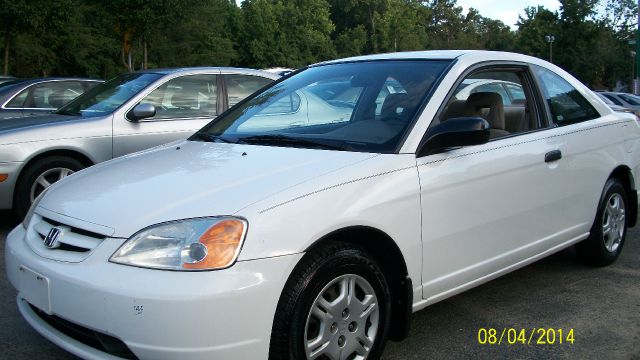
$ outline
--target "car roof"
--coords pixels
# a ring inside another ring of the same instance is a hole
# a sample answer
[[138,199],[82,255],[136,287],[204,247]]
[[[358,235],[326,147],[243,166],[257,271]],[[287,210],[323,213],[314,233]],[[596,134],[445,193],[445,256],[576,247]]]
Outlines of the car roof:
[[467,60],[471,62],[492,61],[513,61],[526,62],[535,64],[546,63],[544,60],[530,56],[516,53],[495,51],[479,50],[430,50],[428,51],[418,51],[402,52],[379,54],[358,56],[317,63],[311,66],[335,63],[364,61],[381,60],[452,60],[456,59],[463,60]]
[[104,82],[104,80],[98,79],[88,78],[66,77],[47,77],[43,78],[16,78],[9,81],[13,84],[33,84],[42,82],[57,81],[72,81],[95,82]]
[[181,68],[163,68],[151,69],[136,71],[136,73],[152,73],[165,75],[182,74],[203,73],[215,71],[226,71],[259,74],[269,78],[275,79],[280,77],[278,75],[266,71],[246,68],[226,67],[183,67]]

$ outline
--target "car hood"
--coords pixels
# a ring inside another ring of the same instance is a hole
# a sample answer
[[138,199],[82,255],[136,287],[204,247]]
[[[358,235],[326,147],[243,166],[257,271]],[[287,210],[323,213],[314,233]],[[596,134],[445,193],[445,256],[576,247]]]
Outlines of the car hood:
[[55,114],[48,114],[43,116],[23,117],[12,117],[8,118],[0,119],[0,133],[7,132],[13,130],[31,127],[41,126],[47,124],[59,122],[63,122],[73,120],[81,117]]
[[376,156],[376,154],[292,148],[184,141],[123,157],[94,166],[73,175],[53,185],[43,198],[39,206],[53,212],[114,229],[113,236],[127,238],[147,226],[172,220],[210,216],[231,215],[245,207],[303,182]]

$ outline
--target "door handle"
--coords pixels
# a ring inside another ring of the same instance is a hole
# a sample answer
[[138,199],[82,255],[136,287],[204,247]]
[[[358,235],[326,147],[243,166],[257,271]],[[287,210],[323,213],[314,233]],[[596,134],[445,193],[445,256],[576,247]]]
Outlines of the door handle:
[[545,154],[545,162],[548,163],[560,160],[562,157],[562,152],[559,150],[552,150],[554,151],[550,151]]

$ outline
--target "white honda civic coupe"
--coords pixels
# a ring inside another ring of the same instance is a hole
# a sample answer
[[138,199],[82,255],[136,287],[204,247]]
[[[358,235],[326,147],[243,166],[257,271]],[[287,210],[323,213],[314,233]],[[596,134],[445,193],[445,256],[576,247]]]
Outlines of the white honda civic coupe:
[[[609,265],[620,255],[628,228],[636,224],[638,206],[636,181],[640,176],[640,127],[634,115],[614,112],[570,74],[545,61],[518,54],[477,51],[439,51],[386,54],[345,59],[309,66],[240,102],[188,139],[109,161],[76,173],[49,187],[34,203],[26,219],[7,236],[5,256],[8,277],[18,291],[17,304],[22,316],[42,335],[72,353],[88,359],[380,359],[387,339],[400,340],[407,335],[411,313],[573,245],[588,265]],[[474,78],[509,83],[518,91],[517,99],[496,87],[457,95]],[[311,107],[301,109],[298,94],[323,90],[318,99],[339,110],[315,116]],[[308,122],[290,114],[306,110]]]

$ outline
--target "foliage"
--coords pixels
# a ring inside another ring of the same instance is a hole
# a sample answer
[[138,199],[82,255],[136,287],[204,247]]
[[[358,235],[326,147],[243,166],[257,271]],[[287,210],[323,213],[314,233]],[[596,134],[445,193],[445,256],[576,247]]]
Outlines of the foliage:
[[299,67],[327,59],[373,53],[430,49],[483,49],[520,52],[547,59],[551,48],[544,36],[554,34],[553,61],[590,85],[612,87],[620,80],[628,82],[632,60],[628,40],[635,37],[637,7],[635,0],[561,0],[560,10],[553,12],[540,6],[525,8],[515,31],[500,21],[482,16],[478,10],[472,8],[466,11],[454,0],[243,0],[240,5],[234,0],[0,0],[0,43],[6,72],[19,76],[66,75],[109,78],[120,72],[147,68],[208,65],[213,66],[242,66],[259,68],[276,66]]

